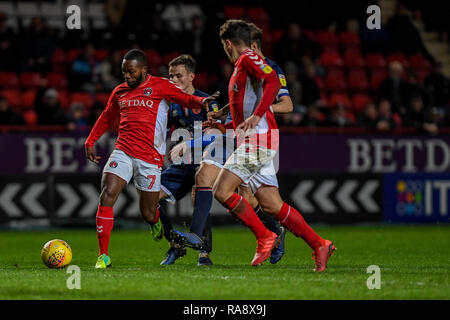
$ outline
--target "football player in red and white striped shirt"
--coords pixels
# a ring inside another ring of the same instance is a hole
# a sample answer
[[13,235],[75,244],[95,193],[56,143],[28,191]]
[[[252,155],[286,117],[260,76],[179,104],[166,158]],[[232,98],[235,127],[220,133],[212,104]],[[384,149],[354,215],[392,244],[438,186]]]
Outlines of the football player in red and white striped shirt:
[[[215,183],[213,189],[215,198],[252,230],[257,239],[257,246],[252,265],[257,266],[268,258],[277,240],[276,234],[268,230],[260,220],[247,200],[234,191],[243,183],[249,185],[264,212],[273,216],[285,227],[298,237],[302,237],[313,250],[315,257],[315,271],[324,271],[329,257],[335,249],[333,243],[320,237],[305,221],[300,213],[281,199],[278,189],[278,184],[274,167],[273,160],[278,148],[278,130],[273,113],[270,107],[280,88],[280,82],[276,73],[257,53],[250,49],[251,41],[251,30],[249,25],[241,20],[228,20],[220,27],[220,37],[226,53],[236,67],[229,81],[229,99],[234,129],[245,133],[244,137],[232,155],[226,162]],[[238,142],[243,135],[238,132]]]
[[152,233],[157,239],[162,238],[162,233],[158,207],[160,187],[161,170],[166,149],[166,131],[169,106],[172,101],[186,108],[197,109],[207,107],[218,95],[202,97],[186,94],[169,79],[148,75],[146,55],[142,50],[132,49],[125,55],[122,64],[122,71],[125,82],[119,85],[112,91],[105,109],[98,119],[85,143],[85,147],[87,158],[98,164],[100,157],[95,154],[94,144],[117,119],[119,122],[118,137],[115,148],[105,166],[102,174],[101,191],[96,219],[99,253],[96,268],[105,268],[111,265],[111,261],[108,255],[108,248],[110,235],[113,225],[113,206],[120,193],[132,178],[139,195],[139,206],[141,214],[145,221],[150,224]]

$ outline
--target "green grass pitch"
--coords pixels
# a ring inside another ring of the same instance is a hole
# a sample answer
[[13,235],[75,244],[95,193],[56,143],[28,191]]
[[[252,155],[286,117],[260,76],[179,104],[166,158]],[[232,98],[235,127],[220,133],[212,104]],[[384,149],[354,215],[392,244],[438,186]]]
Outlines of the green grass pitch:
[[[159,266],[169,245],[165,241],[155,242],[146,230],[114,230],[111,237],[110,251],[113,267],[106,270],[94,270],[97,251],[96,230],[71,230],[20,232],[0,231],[0,299],[206,299],[256,299],[427,299],[450,299],[450,225],[420,226],[381,226],[339,226],[317,227],[318,234],[334,241],[338,249],[329,262],[327,272],[314,274],[310,248],[303,241],[288,233],[286,240],[286,254],[277,265],[271,265],[268,261],[256,268],[250,266],[256,244],[252,232],[242,226],[214,228],[213,249],[212,259],[215,265],[208,267],[197,267],[197,252],[188,249],[188,254],[171,266]],[[81,267],[81,290],[69,290],[65,284],[69,276],[65,269],[48,269],[40,261],[40,250],[45,242],[55,238],[63,239],[71,245],[73,252],[72,264]],[[368,276],[367,267],[371,265],[378,265],[381,270],[381,289],[369,290],[366,285]]]

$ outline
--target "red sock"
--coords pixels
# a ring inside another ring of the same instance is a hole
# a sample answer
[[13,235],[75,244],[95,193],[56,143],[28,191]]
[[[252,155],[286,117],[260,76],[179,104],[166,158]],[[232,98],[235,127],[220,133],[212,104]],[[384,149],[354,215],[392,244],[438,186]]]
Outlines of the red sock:
[[158,207],[155,214],[155,218],[153,222],[151,223],[154,224],[157,222],[158,222],[158,220],[160,216],[159,205]]
[[265,238],[271,233],[264,225],[258,217],[246,199],[239,195],[235,193],[223,204],[230,212],[236,216],[247,226],[252,230],[255,235],[257,239]]
[[99,255],[104,254],[108,255],[108,249],[111,231],[113,227],[114,218],[113,215],[113,208],[105,206],[99,205],[96,217],[96,222],[97,234],[99,249]]
[[284,203],[280,211],[276,217],[279,222],[293,233],[298,237],[300,237],[315,251],[322,245],[324,244],[324,240],[307,224],[300,213],[294,208],[290,206],[286,203]]

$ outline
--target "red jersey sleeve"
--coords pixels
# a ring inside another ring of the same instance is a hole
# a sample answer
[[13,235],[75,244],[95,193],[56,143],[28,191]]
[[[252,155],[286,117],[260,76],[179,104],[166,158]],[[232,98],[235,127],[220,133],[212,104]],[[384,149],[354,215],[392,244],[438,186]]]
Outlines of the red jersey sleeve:
[[263,80],[263,95],[260,101],[253,114],[254,114],[260,117],[263,117],[275,99],[279,90],[280,90],[281,86],[279,79],[276,72],[259,56],[254,53],[252,54],[244,54],[242,58],[241,62],[243,66],[250,76],[258,80]]
[[200,109],[204,107],[202,102],[206,97],[200,97],[184,93],[181,88],[177,86],[171,81],[167,79],[164,79],[163,98],[167,100],[178,104],[183,107],[191,109]]
[[94,146],[94,144],[114,123],[120,116],[120,109],[118,103],[116,94],[117,90],[115,89],[111,94],[108,100],[107,105],[105,109],[101,114],[94,125],[87,139],[86,140],[85,145],[89,147]]

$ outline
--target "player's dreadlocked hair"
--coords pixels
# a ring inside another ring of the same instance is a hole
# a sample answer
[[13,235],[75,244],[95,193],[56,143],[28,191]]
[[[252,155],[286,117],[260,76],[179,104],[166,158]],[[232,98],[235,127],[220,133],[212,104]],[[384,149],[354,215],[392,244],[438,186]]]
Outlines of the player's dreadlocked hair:
[[251,31],[250,27],[248,23],[242,20],[231,19],[226,21],[220,28],[220,32],[219,37],[220,35],[221,40],[230,40],[233,44],[237,45],[242,42],[246,45],[250,47],[251,43]]
[[195,73],[196,67],[196,62],[194,58],[190,55],[186,54],[184,54],[175,58],[171,61],[169,63],[169,67],[172,67],[180,65],[184,65],[187,71],[191,73]]
[[146,55],[142,50],[136,49],[132,49],[125,54],[124,59],[125,60],[135,60],[141,64],[141,65],[146,66],[147,64],[147,59]]
[[257,45],[260,50],[262,46],[262,37],[263,33],[262,29],[261,29],[253,23],[248,23],[250,27],[251,31],[251,42],[255,42]]

